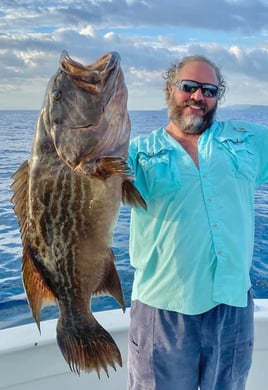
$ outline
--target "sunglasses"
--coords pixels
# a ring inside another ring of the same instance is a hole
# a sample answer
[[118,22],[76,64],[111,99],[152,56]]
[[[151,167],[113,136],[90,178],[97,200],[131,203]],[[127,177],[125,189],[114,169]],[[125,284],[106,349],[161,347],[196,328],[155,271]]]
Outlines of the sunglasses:
[[187,93],[194,93],[200,88],[202,93],[204,97],[211,98],[217,97],[219,88],[216,85],[207,83],[200,83],[196,81],[190,80],[179,80],[174,83],[174,85],[182,91],[186,92]]

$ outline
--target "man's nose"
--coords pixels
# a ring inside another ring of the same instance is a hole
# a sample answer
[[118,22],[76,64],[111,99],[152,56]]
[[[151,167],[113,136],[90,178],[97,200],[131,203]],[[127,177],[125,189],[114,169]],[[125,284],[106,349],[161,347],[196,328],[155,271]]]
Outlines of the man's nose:
[[191,98],[192,98],[198,101],[199,100],[204,100],[204,96],[203,96],[201,88],[198,88],[196,91],[191,94]]

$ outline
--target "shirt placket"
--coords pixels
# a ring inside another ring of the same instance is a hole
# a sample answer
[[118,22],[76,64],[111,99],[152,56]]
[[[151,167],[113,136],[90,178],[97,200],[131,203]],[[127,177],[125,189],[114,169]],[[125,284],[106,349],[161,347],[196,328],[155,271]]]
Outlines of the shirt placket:
[[200,136],[198,144],[199,168],[199,175],[204,202],[209,224],[216,257],[218,260],[222,260],[224,257],[224,253],[222,240],[220,219],[218,213],[218,209],[216,198],[214,194],[213,188],[213,184],[211,180],[211,176],[209,170],[209,163],[211,156],[207,154],[209,149],[206,144],[209,140],[205,137]]

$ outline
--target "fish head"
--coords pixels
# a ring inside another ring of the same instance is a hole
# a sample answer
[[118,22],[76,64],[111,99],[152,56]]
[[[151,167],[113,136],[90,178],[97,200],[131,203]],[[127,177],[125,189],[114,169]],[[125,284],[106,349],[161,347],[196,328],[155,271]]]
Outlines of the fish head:
[[90,162],[102,156],[115,156],[126,157],[130,133],[130,122],[127,107],[127,89],[125,84],[123,72],[120,65],[120,57],[118,53],[114,52],[107,53],[89,65],[85,66],[75,61],[64,51],[61,56],[59,68],[55,76],[51,79],[47,88],[46,97],[42,111],[45,117],[46,130],[51,138],[58,156],[69,166],[74,169],[81,164]]

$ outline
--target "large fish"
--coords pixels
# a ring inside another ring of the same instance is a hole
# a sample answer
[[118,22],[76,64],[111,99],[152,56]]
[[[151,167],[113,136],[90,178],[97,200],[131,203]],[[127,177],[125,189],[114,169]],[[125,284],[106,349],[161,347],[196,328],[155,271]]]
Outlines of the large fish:
[[70,58],[67,52],[62,52],[59,69],[49,82],[45,96],[44,103],[38,119],[30,159],[21,165],[14,175],[12,203],[19,222],[23,246],[22,277],[28,300],[34,318],[40,330],[40,311],[43,305],[57,303],[59,308],[59,317],[57,325],[57,341],[61,351],[71,370],[77,373],[96,370],[99,376],[100,369],[104,369],[108,376],[108,366],[122,365],[120,352],[111,336],[96,320],[90,310],[90,301],[92,296],[98,294],[109,294],[116,298],[124,311],[125,305],[119,278],[114,263],[115,259],[111,246],[114,226],[117,219],[121,200],[133,206],[147,207],[144,201],[132,183],[132,177],[126,162],[130,132],[130,122],[127,110],[127,92],[118,54],[114,52],[106,54],[88,66],[84,66]]

